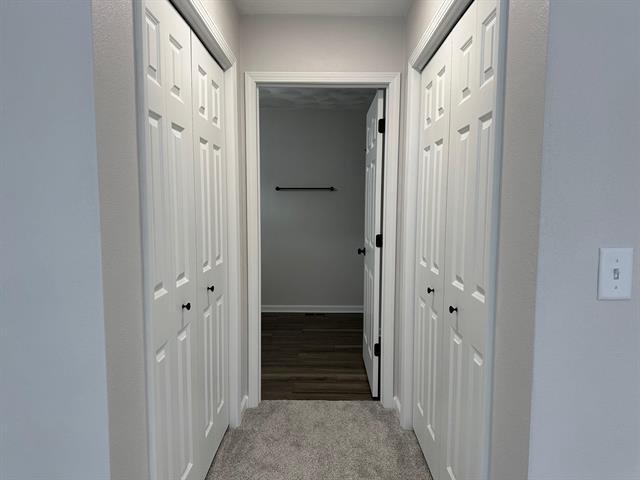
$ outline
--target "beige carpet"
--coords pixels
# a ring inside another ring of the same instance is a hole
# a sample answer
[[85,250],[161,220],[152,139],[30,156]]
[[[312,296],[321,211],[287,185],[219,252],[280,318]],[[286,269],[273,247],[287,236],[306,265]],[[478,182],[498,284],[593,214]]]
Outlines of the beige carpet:
[[221,445],[207,477],[208,480],[383,480],[432,480],[413,432],[402,430],[394,413],[383,409],[379,402],[367,401],[263,401],[257,409],[247,411],[240,428],[228,431]]

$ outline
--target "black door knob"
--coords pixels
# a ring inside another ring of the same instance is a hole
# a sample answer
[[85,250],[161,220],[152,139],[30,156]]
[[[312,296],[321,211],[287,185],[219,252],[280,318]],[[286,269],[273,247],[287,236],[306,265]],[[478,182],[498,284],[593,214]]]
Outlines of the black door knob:
[[366,248],[359,248],[357,249],[358,255],[366,255]]
[[434,292],[435,290],[433,288],[429,287],[427,287],[427,293],[430,294]]
[[182,309],[189,311],[190,311],[191,307],[191,303],[190,302],[186,302],[188,303],[182,305]]
[[449,313],[453,314],[454,312],[458,312],[458,308],[457,307],[449,306]]
[[214,292],[215,288],[215,286],[213,285],[209,286],[207,288],[208,291],[213,292]]

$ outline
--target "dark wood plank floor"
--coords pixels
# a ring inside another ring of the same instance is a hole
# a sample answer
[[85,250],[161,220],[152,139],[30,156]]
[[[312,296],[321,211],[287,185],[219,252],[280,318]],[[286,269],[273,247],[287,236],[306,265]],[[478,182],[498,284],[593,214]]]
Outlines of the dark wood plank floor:
[[262,398],[266,400],[286,399],[293,400],[372,400],[362,357],[362,314],[319,314],[289,313],[263,313],[262,318]]

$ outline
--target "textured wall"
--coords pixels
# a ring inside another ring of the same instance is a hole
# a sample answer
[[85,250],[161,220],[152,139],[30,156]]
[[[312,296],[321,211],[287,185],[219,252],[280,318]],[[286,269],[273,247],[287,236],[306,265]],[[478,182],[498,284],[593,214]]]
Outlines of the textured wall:
[[131,0],[93,0],[92,5],[96,134],[100,196],[100,209],[108,390],[110,438],[111,471],[113,479],[148,478],[147,415],[143,307],[140,199],[136,131],[136,106],[134,69],[133,12]]
[[11,480],[26,479],[105,480],[110,477],[104,318],[103,311],[99,194],[95,128],[91,3],[82,1],[52,2],[26,1],[0,1],[0,146],[0,306],[0,478]]
[[[262,248],[262,304],[270,305],[363,306],[363,257],[356,254],[364,241],[364,216],[365,156],[364,152],[366,111],[286,109],[260,109]],[[334,192],[275,192],[275,185],[333,185],[338,189]]]
[[[638,358],[640,331],[640,291],[639,287],[640,225],[638,214],[640,207],[640,96],[637,89],[640,84],[640,4],[636,2],[603,2],[592,0],[551,2],[550,16],[544,151],[542,170],[542,195],[532,411],[530,479],[535,480],[579,479],[633,480],[640,478],[640,364]],[[635,246],[633,299],[625,301],[597,301],[598,248],[605,246]]]

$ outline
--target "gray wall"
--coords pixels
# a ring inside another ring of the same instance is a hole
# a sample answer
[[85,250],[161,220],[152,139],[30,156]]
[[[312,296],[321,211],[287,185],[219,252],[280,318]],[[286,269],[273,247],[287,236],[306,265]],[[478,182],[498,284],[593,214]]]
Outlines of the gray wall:
[[[636,2],[601,2],[593,0],[551,2],[542,191],[531,441],[530,479],[535,480],[577,479],[584,480],[606,479],[615,480],[640,478],[640,366],[639,360],[640,316],[639,262],[640,258],[640,93],[640,4]],[[633,295],[630,301],[597,301],[598,248],[605,246],[635,246],[635,261]]]
[[103,285],[107,364],[111,474],[113,479],[148,479],[147,416],[143,306],[141,229],[137,144],[136,137],[136,106],[134,66],[133,13],[131,0],[93,0],[92,5],[96,131],[100,201]]
[[105,335],[102,288],[100,220],[93,81],[91,3],[81,2],[4,1],[0,2],[0,146],[0,388],[0,479],[27,479],[104,480],[110,478]]
[[[364,152],[366,111],[260,108],[260,122],[262,245],[262,305],[363,306],[363,257],[356,254],[357,248],[363,247],[364,227],[364,179],[365,156]],[[333,185],[338,189],[334,192],[275,192],[275,185]]]

